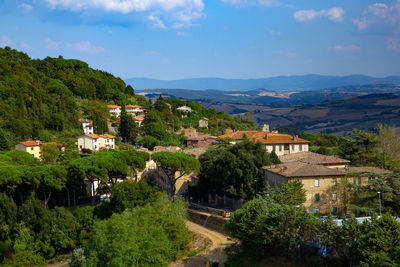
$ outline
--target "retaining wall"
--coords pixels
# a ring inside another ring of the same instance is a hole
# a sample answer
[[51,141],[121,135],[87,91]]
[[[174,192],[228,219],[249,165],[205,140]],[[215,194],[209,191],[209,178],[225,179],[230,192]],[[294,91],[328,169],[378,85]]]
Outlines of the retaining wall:
[[188,211],[188,219],[192,222],[200,225],[207,228],[218,232],[224,234],[226,234],[223,229],[223,225],[228,219],[222,217],[197,211],[190,209]]

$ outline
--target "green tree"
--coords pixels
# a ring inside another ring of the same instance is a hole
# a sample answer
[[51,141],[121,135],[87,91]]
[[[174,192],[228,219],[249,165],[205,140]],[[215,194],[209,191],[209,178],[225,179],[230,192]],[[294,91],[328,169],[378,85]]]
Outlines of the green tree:
[[115,211],[119,212],[119,213],[127,209],[132,209],[138,206],[143,206],[155,202],[159,197],[160,192],[153,187],[147,184],[147,182],[143,180],[137,183],[128,180],[118,183],[113,187],[112,194],[112,198],[111,202],[113,207]]
[[185,175],[190,173],[199,169],[199,164],[198,160],[191,155],[183,153],[176,152],[157,152],[152,154],[152,158],[163,171],[166,177],[164,182],[167,189],[168,196],[172,199],[176,198],[175,197],[176,189],[176,181]]
[[135,140],[138,134],[138,127],[132,116],[133,115],[128,114],[126,111],[125,105],[123,105],[120,117],[119,134],[124,141],[124,142],[128,142],[133,143]]
[[339,140],[340,156],[351,161],[355,165],[367,165],[372,166],[377,165],[378,159],[377,144],[376,135],[372,133],[368,133],[355,129],[354,128],[352,137],[341,137]]
[[9,138],[4,130],[0,128],[0,151],[9,150],[11,145],[10,142]]
[[97,100],[94,100],[89,103],[88,109],[89,117],[93,122],[93,124],[94,132],[98,134],[103,134],[107,132],[108,132],[108,124],[109,112],[108,108],[106,104],[102,102]]
[[42,146],[41,150],[42,152],[41,157],[44,163],[54,163],[58,161],[61,155],[61,152],[57,145],[51,144],[47,145]]
[[379,133],[377,137],[377,144],[381,159],[382,163],[382,167],[386,169],[390,169],[400,171],[400,135],[396,134],[395,127],[393,127],[382,125],[378,125]]
[[273,192],[271,197],[273,198],[275,202],[282,204],[297,206],[303,204],[306,200],[306,191],[303,187],[303,185],[300,181],[292,180],[287,183],[283,184],[279,187],[276,188]]
[[256,183],[259,194],[265,192],[265,175],[262,167],[272,164],[269,154],[261,143],[255,144],[247,140],[229,147],[219,147],[214,149],[210,149],[205,153],[201,155],[199,159],[201,166],[199,177],[199,183],[205,193],[215,193],[221,196],[224,195],[238,199],[252,199],[256,194]]

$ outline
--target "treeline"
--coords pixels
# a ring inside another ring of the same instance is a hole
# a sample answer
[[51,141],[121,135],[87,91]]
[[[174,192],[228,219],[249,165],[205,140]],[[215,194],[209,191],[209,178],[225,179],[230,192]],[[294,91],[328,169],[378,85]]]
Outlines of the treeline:
[[[329,215],[325,220],[319,220],[313,215],[307,212],[305,208],[296,206],[303,201],[288,201],[284,199],[291,199],[291,195],[280,200],[285,191],[281,189],[276,192],[271,192],[269,197],[255,199],[246,203],[243,207],[232,214],[230,220],[223,226],[229,236],[241,242],[235,246],[230,248],[229,257],[225,266],[261,266],[273,264],[275,260],[275,265],[310,266],[397,266],[400,261],[400,223],[387,213],[378,219],[373,216],[371,220],[360,223],[353,216],[344,220],[342,225],[338,226]],[[274,197],[277,193],[281,197]]]
[[221,145],[215,148],[208,149],[206,153],[202,154],[199,158],[201,166],[199,174],[199,180],[198,185],[190,186],[189,191],[190,196],[197,200],[207,201],[208,194],[231,197],[230,198],[250,200],[254,198],[257,194],[263,194],[266,192],[267,184],[265,180],[265,174],[262,167],[269,165],[281,163],[275,152],[268,153],[265,148],[261,143],[254,143],[248,140],[245,140],[234,145]]
[[396,134],[395,127],[392,126],[378,125],[378,132],[377,134],[354,129],[351,136],[340,137],[330,134],[305,134],[301,137],[311,142],[311,151],[327,155],[336,155],[346,159],[350,160],[352,165],[359,166],[374,166],[397,171],[400,171],[400,135]]
[[69,208],[57,207],[53,209],[48,209],[43,201],[31,199],[18,206],[7,194],[0,193],[0,251],[0,265],[5,266],[46,266],[49,260],[60,260],[69,255],[73,250],[70,266],[166,266],[187,249],[188,241],[188,231],[185,224],[186,212],[186,205],[178,198],[174,203],[144,181],[137,183],[126,181],[116,185],[113,189],[110,202],[103,202],[96,206],[89,206]]
[[119,102],[135,96],[132,86],[126,86],[122,80],[108,73],[90,68],[87,63],[77,60],[68,60],[61,57],[57,58],[48,57],[42,60],[33,60],[25,53],[7,47],[0,49],[0,115],[2,119],[0,123],[0,149],[6,150],[18,141],[26,139],[48,139],[53,134],[65,136],[75,136],[82,133],[82,127],[78,120],[82,107],[77,105],[76,99],[82,99],[86,101],[93,100],[112,101]]
[[[69,158],[62,157],[54,163],[45,163],[34,158],[26,152],[18,151],[0,152],[0,264],[7,266],[44,266],[50,260],[59,260],[67,256],[75,249],[72,266],[128,266],[137,265],[166,266],[187,248],[188,238],[185,222],[186,214],[186,207],[180,199],[171,202],[169,197],[143,181],[137,182],[137,171],[144,169],[149,158],[149,153],[131,150],[115,150]],[[182,172],[190,167],[169,157],[159,160],[166,169],[176,168]],[[109,201],[96,205],[101,195],[111,194]],[[91,198],[86,195],[90,192],[93,194]]]

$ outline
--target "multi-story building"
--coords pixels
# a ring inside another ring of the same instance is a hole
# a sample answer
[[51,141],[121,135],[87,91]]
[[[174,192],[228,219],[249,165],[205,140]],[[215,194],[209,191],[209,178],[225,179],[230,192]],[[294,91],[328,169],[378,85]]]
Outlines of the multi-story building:
[[83,131],[84,129],[84,134],[92,134],[94,133],[93,124],[91,120],[84,119],[80,119],[78,120],[82,123]]
[[37,140],[27,140],[29,141],[24,141],[19,143],[15,145],[15,149],[27,152],[36,158],[40,159],[41,155],[41,150],[40,146],[41,142]]
[[343,187],[343,183],[351,183],[360,184],[365,183],[376,174],[386,174],[391,172],[389,171],[373,167],[347,167],[348,161],[332,156],[327,156],[309,152],[282,156],[280,157],[282,164],[267,166],[263,167],[265,173],[266,181],[272,186],[279,185],[294,180],[301,182],[306,192],[306,200],[303,204],[309,212],[325,213],[328,212],[343,212],[345,203],[343,201],[345,187]]
[[119,117],[121,113],[121,107],[117,105],[108,105],[109,112],[111,116]]
[[111,135],[107,134],[100,135],[94,134],[85,134],[85,135],[78,137],[78,147],[80,152],[84,149],[86,149],[94,152],[98,152],[104,149],[114,149],[115,147],[115,137]]
[[273,151],[279,156],[309,151],[309,141],[298,137],[287,134],[280,134],[276,132],[250,131],[237,131],[223,135],[218,137],[221,139],[226,138],[234,140],[233,143],[244,140],[245,136],[251,141],[255,143],[259,142],[265,145],[266,150],[270,153]]

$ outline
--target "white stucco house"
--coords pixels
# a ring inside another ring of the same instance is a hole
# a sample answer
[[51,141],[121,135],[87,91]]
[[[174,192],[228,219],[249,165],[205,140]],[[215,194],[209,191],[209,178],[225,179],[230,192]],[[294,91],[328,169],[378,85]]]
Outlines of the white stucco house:
[[78,137],[78,148],[80,152],[84,149],[88,149],[94,152],[98,152],[104,149],[114,149],[115,147],[115,137],[111,135],[107,134],[100,135],[94,134],[85,134],[85,135]]

